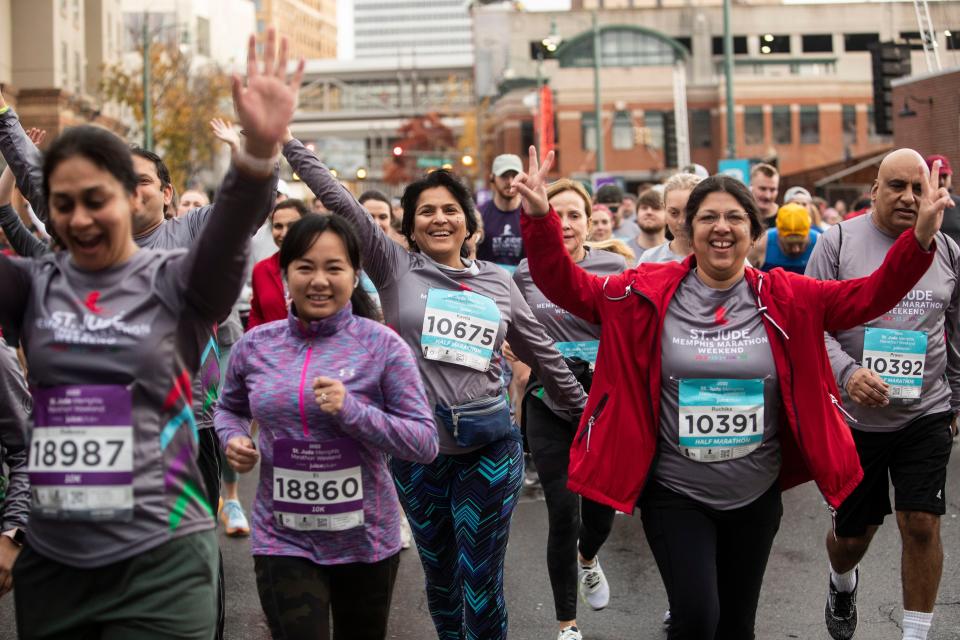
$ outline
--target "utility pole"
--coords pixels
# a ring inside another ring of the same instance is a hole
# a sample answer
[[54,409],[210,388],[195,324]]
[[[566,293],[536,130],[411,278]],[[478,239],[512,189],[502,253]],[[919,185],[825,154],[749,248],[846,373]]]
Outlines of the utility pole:
[[730,26],[731,16],[731,0],[723,0],[723,27],[725,87],[726,109],[727,153],[728,158],[736,158],[736,140],[733,86],[733,39]]
[[595,10],[592,15],[593,51],[594,86],[595,140],[596,152],[595,150],[596,165],[595,169],[597,173],[605,171],[604,150],[604,142],[600,90],[600,78],[601,58],[600,35],[597,14]]
[[149,13],[144,10],[142,23],[143,65],[142,79],[143,91],[143,147],[149,151],[153,151],[152,109],[151,80],[151,64],[149,34],[148,23]]

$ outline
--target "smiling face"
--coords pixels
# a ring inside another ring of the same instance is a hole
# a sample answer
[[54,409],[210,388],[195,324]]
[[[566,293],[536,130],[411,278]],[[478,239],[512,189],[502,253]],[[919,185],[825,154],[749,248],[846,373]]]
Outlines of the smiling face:
[[291,207],[285,207],[276,210],[271,217],[271,232],[275,245],[280,248],[290,226],[302,218],[298,210]]
[[133,234],[138,235],[154,227],[163,221],[165,208],[171,203],[173,195],[173,189],[171,185],[163,186],[157,173],[156,165],[150,160],[133,154],[133,165],[138,178],[137,195],[139,199],[133,218]]
[[588,233],[588,220],[585,210],[585,203],[579,194],[572,190],[566,190],[555,194],[548,202],[556,210],[561,222],[563,234],[564,245],[570,255],[576,259],[581,257],[582,249]]
[[605,208],[598,208],[599,206],[595,204],[591,218],[591,232],[590,236],[592,241],[603,241],[608,240],[612,237],[613,227],[613,217],[610,211]]
[[136,249],[131,233],[132,213],[137,203],[137,197],[125,191],[122,185],[113,175],[81,156],[73,156],[59,163],[49,176],[49,196],[50,220],[56,234],[62,240],[77,267],[89,271],[102,270],[126,260]]
[[459,202],[446,187],[439,186],[426,189],[419,195],[416,204],[412,237],[419,250],[441,264],[455,264],[459,259],[460,249],[467,235],[465,214]]
[[729,280],[743,271],[744,263],[752,243],[750,217],[732,194],[720,191],[707,194],[693,220],[692,247],[696,256],[698,268],[712,280],[721,282]]
[[918,153],[908,149],[900,149],[889,154],[882,162],[871,193],[874,216],[877,224],[891,235],[896,236],[915,225],[921,193],[920,171],[927,171],[922,158]]
[[383,232],[389,236],[391,227],[391,217],[392,213],[391,208],[387,203],[377,199],[369,199],[362,203],[364,207],[368,212]]
[[354,291],[357,275],[351,264],[345,243],[339,235],[332,231],[325,231],[317,236],[310,248],[301,256],[293,260],[287,267],[286,276],[289,292],[294,304],[299,318],[307,322],[324,318],[335,314],[346,306]]

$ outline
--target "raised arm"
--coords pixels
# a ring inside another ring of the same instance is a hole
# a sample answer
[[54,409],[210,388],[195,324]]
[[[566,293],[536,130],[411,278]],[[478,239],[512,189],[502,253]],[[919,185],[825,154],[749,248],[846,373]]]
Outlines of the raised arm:
[[3,452],[3,461],[10,469],[7,489],[2,511],[2,523],[0,531],[8,531],[14,528],[26,529],[30,506],[29,480],[27,474],[27,453],[25,441],[25,435],[31,409],[31,397],[14,351],[0,338],[0,448]]
[[47,221],[47,209],[42,187],[42,155],[39,150],[29,139],[13,109],[8,106],[0,92],[0,152],[12,170],[15,177],[17,186],[31,204],[38,217],[43,221]]
[[294,171],[321,201],[327,209],[351,222],[361,239],[364,270],[379,289],[398,279],[409,263],[407,252],[383,232],[364,208],[338,180],[333,177],[317,156],[296,139],[289,138],[283,147],[283,154]]
[[0,175],[0,224],[13,250],[19,255],[27,257],[37,257],[49,251],[46,245],[31,234],[20,217],[10,203],[12,199],[14,182],[14,177],[8,165]]
[[511,307],[512,319],[505,338],[521,361],[530,366],[558,408],[569,411],[571,418],[578,418],[586,402],[587,397],[582,387],[567,366],[562,356],[554,346],[554,342],[548,335],[545,329],[537,320],[516,284],[511,280]]
[[603,284],[605,279],[589,274],[573,262],[563,244],[562,230],[559,218],[549,204],[546,191],[546,177],[553,162],[554,152],[549,152],[541,168],[535,147],[531,146],[529,150],[529,161],[528,172],[519,174],[515,179],[514,183],[521,194],[524,214],[521,218],[521,230],[529,267],[534,282],[547,298],[562,308],[591,323],[597,324],[601,323],[599,301],[603,293]]
[[336,417],[341,426],[353,437],[371,444],[393,457],[414,462],[431,463],[437,456],[439,443],[436,424],[426,394],[416,361],[408,346],[397,336],[390,334],[388,343],[383,345],[382,353],[386,356],[385,366],[381,375],[381,383],[385,405],[383,409],[360,400],[348,391],[344,392],[343,403]]

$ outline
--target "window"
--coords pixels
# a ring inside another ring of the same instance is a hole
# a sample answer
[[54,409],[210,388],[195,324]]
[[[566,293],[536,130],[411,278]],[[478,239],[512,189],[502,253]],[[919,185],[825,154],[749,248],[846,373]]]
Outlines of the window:
[[61,41],[61,77],[60,86],[64,89],[69,82],[69,63],[67,43]]
[[200,17],[198,15],[196,29],[196,52],[200,55],[209,57],[211,53],[210,38],[210,18]]
[[744,140],[746,145],[760,145],[764,143],[764,133],[763,110],[761,106],[747,106],[744,110]]
[[781,35],[765,34],[760,37],[760,54],[772,54],[790,53],[790,37],[787,35]]
[[[600,50],[602,66],[609,67],[653,66],[674,64],[679,54],[670,43],[660,38],[640,33],[630,28],[605,27],[600,35]],[[588,37],[572,41],[560,57],[560,66],[565,68],[574,67],[593,67],[593,39]],[[469,38],[469,26],[466,32]]]
[[[748,53],[747,36],[733,36],[733,51],[734,55],[745,55]],[[714,36],[712,39],[712,47],[713,55],[723,55],[724,51],[723,38],[720,36]]]
[[829,34],[818,34],[814,35],[802,35],[802,49],[804,53],[810,53],[833,52],[833,37]]
[[581,112],[581,131],[582,141],[581,145],[583,150],[590,151],[596,151],[596,121],[595,112]]
[[910,47],[911,50],[916,50],[923,51],[923,40],[919,32],[900,32],[899,36],[902,41]]
[[946,42],[946,46],[947,50],[960,50],[960,28],[945,30]]
[[709,109],[693,109],[690,113],[690,142],[691,148],[708,148],[712,147],[712,121],[711,114]]
[[673,38],[686,49],[688,53],[692,54],[692,37],[677,37]]
[[857,144],[857,126],[856,107],[853,105],[842,105],[842,127],[845,146]]
[[83,87],[83,78],[81,57],[80,53],[75,51],[74,54],[74,85],[76,93],[82,93]]
[[852,33],[850,34],[844,34],[844,49],[848,52],[854,52],[859,51],[864,52],[869,50],[871,44],[880,42],[879,33]]
[[665,136],[665,112],[661,111],[646,111],[644,117],[645,126],[648,145],[651,148],[660,150],[664,148]]
[[635,142],[633,122],[631,113],[628,111],[617,111],[614,115],[612,134],[612,145],[615,150],[628,150],[633,148]]
[[818,144],[820,140],[819,106],[815,105],[802,105],[800,108],[800,142],[803,144]]
[[789,145],[793,143],[792,136],[792,113],[789,105],[775,105],[772,109],[772,122],[773,144],[778,145]]

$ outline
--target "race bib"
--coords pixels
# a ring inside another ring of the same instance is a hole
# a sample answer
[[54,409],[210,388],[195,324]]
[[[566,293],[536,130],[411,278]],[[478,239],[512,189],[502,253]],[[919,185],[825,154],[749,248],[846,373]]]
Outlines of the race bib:
[[273,510],[275,520],[279,527],[301,531],[341,531],[363,526],[364,520],[361,463],[357,442],[350,438],[341,438],[321,442],[287,439],[274,441],[273,498]]
[[692,460],[700,462],[713,462],[737,459],[750,454],[762,444],[764,429],[764,396],[762,379],[684,379],[679,382],[679,445],[681,454]]
[[29,473],[34,513],[40,517],[69,520],[128,521],[133,518],[133,454],[132,399],[130,390],[120,385],[72,385],[34,389],[34,422],[29,453]]
[[501,314],[495,302],[489,298],[470,291],[456,291],[429,289],[422,331],[421,344],[423,354],[426,359],[464,366],[480,371],[488,371],[501,319]]
[[597,358],[599,346],[599,341],[595,340],[591,341],[558,342],[554,345],[564,358],[576,358],[588,362],[590,366],[590,371],[594,370]]
[[865,328],[862,363],[864,367],[879,375],[890,387],[889,397],[901,399],[919,399],[921,394],[928,336],[925,332],[919,331]]

